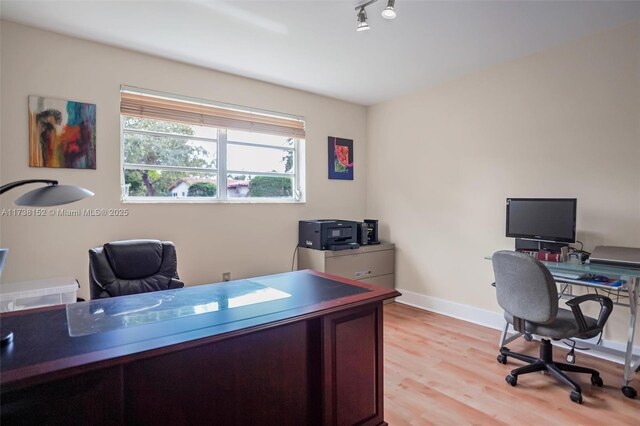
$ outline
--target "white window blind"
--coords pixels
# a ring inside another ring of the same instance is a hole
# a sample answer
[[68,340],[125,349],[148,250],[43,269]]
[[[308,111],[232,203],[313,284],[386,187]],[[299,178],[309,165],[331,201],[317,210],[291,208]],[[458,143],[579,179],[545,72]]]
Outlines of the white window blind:
[[121,87],[121,114],[136,117],[185,123],[277,135],[299,139],[305,139],[304,120],[300,117],[225,104],[217,104],[204,100],[188,98],[177,99],[175,95],[165,96],[160,92],[125,86]]

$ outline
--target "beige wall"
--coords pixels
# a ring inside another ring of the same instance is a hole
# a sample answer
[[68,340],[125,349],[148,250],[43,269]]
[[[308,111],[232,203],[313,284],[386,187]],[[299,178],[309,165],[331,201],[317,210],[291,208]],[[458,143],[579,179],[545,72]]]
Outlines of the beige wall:
[[[334,217],[362,220],[365,209],[366,108],[295,90],[127,51],[2,21],[1,26],[1,182],[30,178],[53,178],[65,183],[79,184],[95,191],[96,197],[68,206],[75,208],[129,208],[129,218],[84,217],[0,218],[1,246],[11,248],[3,278],[4,282],[73,275],[81,281],[80,296],[88,297],[88,249],[116,239],[155,238],[175,241],[177,246],[180,277],[189,285],[221,280],[221,272],[230,271],[235,278],[289,271],[297,238],[297,220],[307,218]],[[119,89],[122,84],[306,116],[307,203],[303,204],[173,204],[120,204]],[[30,94],[97,103],[97,171],[28,168],[28,137],[27,98]],[[327,180],[327,136],[338,136],[355,140],[356,169],[354,182]],[[2,195],[1,208],[15,207],[12,200],[28,189],[24,188]]]
[[[492,280],[491,266],[482,257],[500,248],[513,248],[513,241],[504,237],[504,199],[509,196],[578,197],[578,233],[588,250],[599,244],[640,246],[640,22],[635,23],[369,108],[365,108],[315,95],[46,32],[3,21],[1,27],[0,181],[5,182],[26,178],[54,178],[67,183],[80,184],[97,192],[95,197],[72,206],[80,208],[129,208],[130,218],[0,218],[0,246],[11,248],[3,282],[69,275],[78,277],[82,285],[80,295],[87,298],[87,249],[118,238],[156,238],[173,240],[178,246],[180,276],[190,285],[219,280],[222,272],[231,271],[234,278],[288,271],[297,237],[298,218],[337,217],[359,219],[365,216],[381,220],[381,238],[397,243],[397,286],[414,292],[493,311],[499,311],[489,284]],[[307,125],[307,204],[122,205],[119,200],[119,84],[133,85],[157,90],[303,115]],[[97,103],[98,170],[92,171],[29,168],[27,154],[27,98],[31,94]],[[355,182],[329,181],[326,176],[326,138],[329,134],[355,139],[357,165]],[[625,336],[611,329],[625,330],[626,313],[619,308],[608,336],[621,342]],[[2,196],[0,207],[8,208],[23,189]]]
[[[397,286],[417,293],[498,312],[494,293],[488,285],[494,280],[490,262],[482,258],[499,249],[513,249],[514,241],[504,237],[505,198],[510,197],[578,197],[578,236],[588,250],[599,244],[640,247],[640,21],[515,61],[433,88],[416,92],[370,108],[367,119],[368,145],[367,216],[378,218],[383,224],[381,235],[397,244]],[[618,308],[608,335],[614,340],[624,341],[628,324],[626,308]]]

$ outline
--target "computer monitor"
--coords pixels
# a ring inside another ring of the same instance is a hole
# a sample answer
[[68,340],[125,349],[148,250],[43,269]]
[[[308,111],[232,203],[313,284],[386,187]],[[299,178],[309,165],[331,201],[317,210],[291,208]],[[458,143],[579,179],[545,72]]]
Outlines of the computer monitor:
[[516,238],[540,241],[564,243],[576,243],[576,223],[577,199],[573,198],[507,198],[506,203],[506,236]]

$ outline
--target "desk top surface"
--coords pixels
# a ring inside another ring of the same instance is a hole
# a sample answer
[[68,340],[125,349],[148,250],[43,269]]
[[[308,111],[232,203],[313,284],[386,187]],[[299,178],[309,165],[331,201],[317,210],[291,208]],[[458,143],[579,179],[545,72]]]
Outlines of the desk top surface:
[[560,271],[575,272],[589,274],[597,274],[606,275],[614,277],[626,276],[629,277],[640,277],[640,269],[611,265],[590,263],[568,262],[549,262],[543,261],[542,263],[551,271]]
[[[587,264],[575,262],[553,262],[541,261],[551,272],[556,271],[561,272],[572,272],[588,274],[595,274],[606,275],[612,277],[623,277],[640,278],[640,269],[620,266],[601,264]],[[493,256],[485,256],[485,259],[491,260]]]
[[271,324],[285,323],[315,315],[320,315],[352,305],[387,299],[400,295],[396,291],[310,271],[298,271],[277,275],[149,293],[75,303],[68,305],[0,314],[2,330],[14,331],[14,342],[0,350],[0,367],[2,384],[71,367],[154,350],[168,346],[182,344],[205,338],[220,339],[244,333]]

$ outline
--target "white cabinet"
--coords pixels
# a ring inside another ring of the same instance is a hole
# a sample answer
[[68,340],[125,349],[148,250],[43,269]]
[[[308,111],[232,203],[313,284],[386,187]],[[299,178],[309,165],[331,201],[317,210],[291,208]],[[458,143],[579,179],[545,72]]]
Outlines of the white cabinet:
[[395,282],[394,270],[395,264],[395,244],[383,243],[378,245],[366,245],[356,249],[336,251],[322,250],[317,250],[299,247],[298,258],[298,269],[310,269],[368,283],[375,284],[394,289]]

